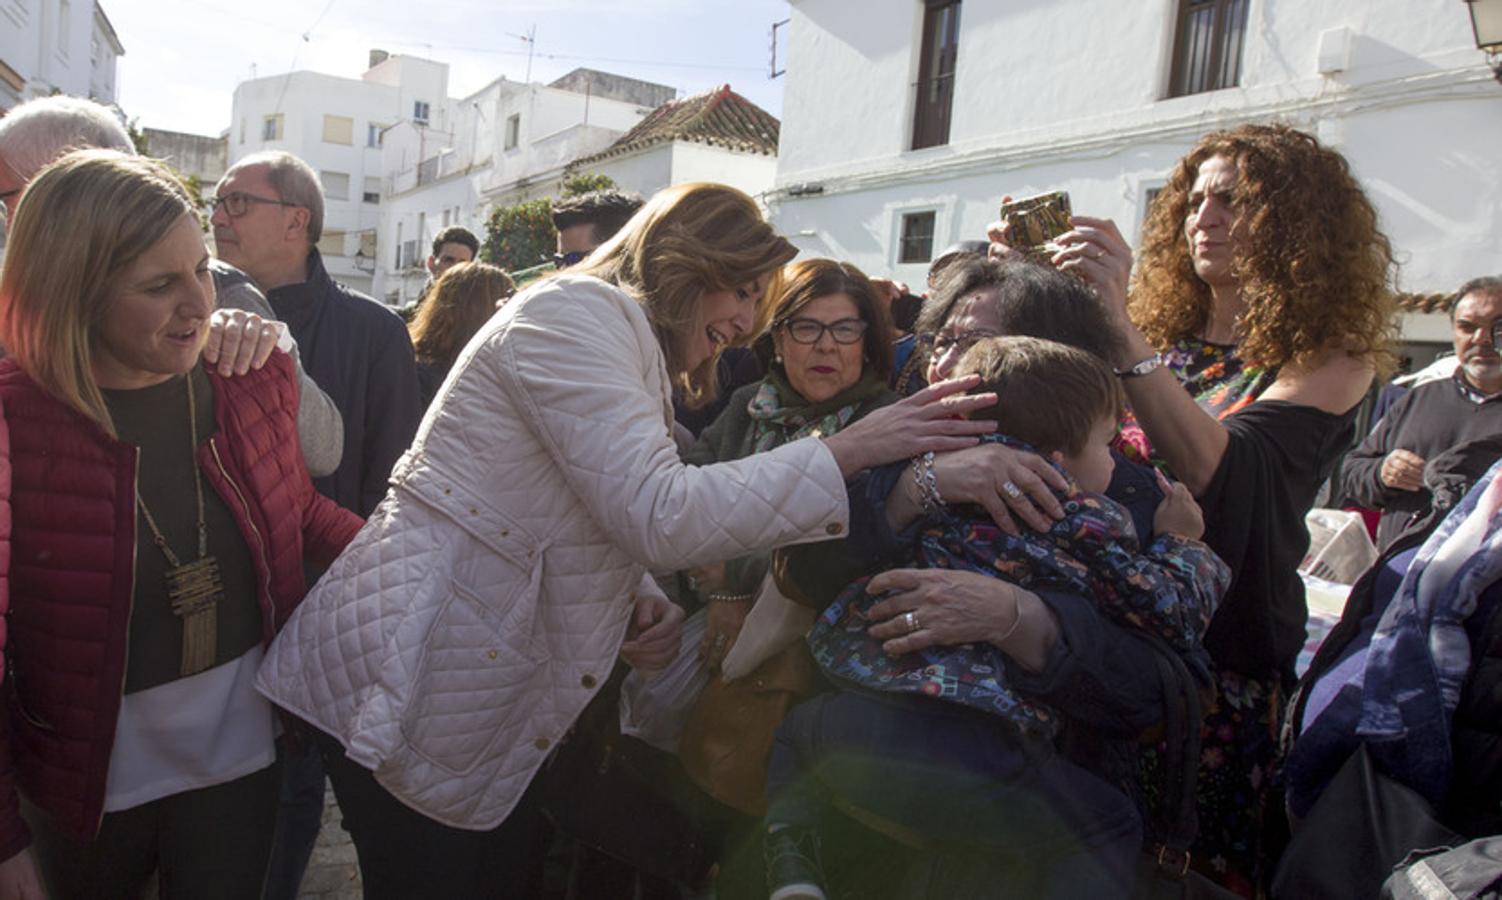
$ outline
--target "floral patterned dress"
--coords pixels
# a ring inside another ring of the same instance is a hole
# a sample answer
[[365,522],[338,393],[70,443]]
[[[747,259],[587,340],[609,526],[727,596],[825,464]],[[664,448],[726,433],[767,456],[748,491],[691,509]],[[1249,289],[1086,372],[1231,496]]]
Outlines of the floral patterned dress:
[[[1243,488],[1219,489],[1205,507],[1208,543],[1229,560],[1241,559],[1241,567],[1252,567],[1266,558],[1265,552],[1240,556],[1217,544],[1213,530],[1217,517],[1265,519],[1261,526],[1236,532],[1239,542],[1307,543],[1300,507],[1306,511],[1314,489],[1343,450],[1354,410],[1340,417],[1276,400],[1253,405],[1278,376],[1278,369],[1250,366],[1238,357],[1233,346],[1193,339],[1180,342],[1164,354],[1164,363],[1205,410],[1227,425],[1233,436],[1255,430],[1272,433],[1265,445],[1296,448],[1287,453],[1264,452],[1263,456],[1284,458],[1262,461],[1260,479],[1248,477]],[[1228,665],[1226,656],[1207,636],[1207,646],[1215,661],[1216,698],[1206,711],[1202,732],[1201,764],[1197,788],[1200,835],[1193,849],[1194,868],[1242,896],[1256,896],[1267,877],[1263,834],[1268,809],[1271,772],[1275,759],[1285,677],[1280,667]],[[1117,448],[1129,457],[1162,467],[1140,426],[1129,414],[1117,438]],[[1239,570],[1224,605],[1262,606],[1269,595],[1265,582],[1247,591]],[[1277,461],[1288,467],[1287,478],[1300,484],[1265,510],[1267,471],[1277,474]],[[1159,763],[1156,752],[1147,752],[1142,782],[1146,787],[1158,783]],[[1285,606],[1303,607],[1302,591],[1285,587],[1278,591]],[[1320,430],[1317,439],[1284,441],[1277,431]],[[1260,632],[1240,635],[1242,641],[1259,643]],[[1241,473],[1217,473],[1217,479],[1234,481]],[[1288,548],[1279,548],[1279,559],[1290,559]],[[1268,656],[1281,657],[1282,651],[1267,650]]]

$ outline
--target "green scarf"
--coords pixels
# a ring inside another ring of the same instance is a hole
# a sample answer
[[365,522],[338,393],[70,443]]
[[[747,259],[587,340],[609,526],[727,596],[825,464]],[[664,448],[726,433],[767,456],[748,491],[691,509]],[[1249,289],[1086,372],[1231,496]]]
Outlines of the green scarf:
[[885,379],[868,368],[855,384],[830,399],[817,403],[810,403],[790,385],[782,366],[774,364],[747,406],[753,423],[750,452],[759,453],[807,436],[829,436],[843,428],[863,405],[888,389]]

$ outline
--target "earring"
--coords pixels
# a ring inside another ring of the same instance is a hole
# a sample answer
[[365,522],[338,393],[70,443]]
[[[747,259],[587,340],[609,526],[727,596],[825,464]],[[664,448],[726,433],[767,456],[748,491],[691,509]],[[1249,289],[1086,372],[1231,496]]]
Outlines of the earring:
[[779,353],[774,355],[774,362],[780,365],[783,363],[783,356]]

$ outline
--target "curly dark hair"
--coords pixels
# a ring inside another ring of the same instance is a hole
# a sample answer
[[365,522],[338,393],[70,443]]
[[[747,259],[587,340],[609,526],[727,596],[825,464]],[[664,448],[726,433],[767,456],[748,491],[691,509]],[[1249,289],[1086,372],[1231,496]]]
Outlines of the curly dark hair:
[[1284,125],[1246,125],[1205,135],[1178,164],[1149,210],[1129,294],[1129,314],[1149,342],[1161,350],[1203,332],[1211,313],[1211,290],[1194,272],[1185,232],[1191,190],[1201,163],[1218,155],[1236,164],[1237,179],[1231,200],[1241,213],[1246,250],[1233,258],[1230,269],[1246,308],[1239,324],[1238,354],[1250,364],[1270,367],[1314,364],[1319,356],[1339,347],[1387,372],[1394,362],[1393,251],[1379,226],[1377,213],[1340,153],[1322,146],[1314,137]]
[[409,328],[416,357],[419,361],[451,365],[465,345],[494,314],[498,300],[511,296],[516,291],[512,280],[503,269],[483,263],[461,263],[453,266],[435,281]]

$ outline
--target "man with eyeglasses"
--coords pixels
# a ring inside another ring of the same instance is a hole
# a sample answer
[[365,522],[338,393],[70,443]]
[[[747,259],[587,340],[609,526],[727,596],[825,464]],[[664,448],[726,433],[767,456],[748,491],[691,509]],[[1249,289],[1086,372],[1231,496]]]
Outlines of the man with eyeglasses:
[[[413,348],[404,323],[394,310],[331,279],[317,247],[323,229],[324,199],[318,176],[304,161],[286,152],[272,151],[249,155],[229,168],[215,189],[211,222],[219,256],[244,270],[266,295],[277,316],[286,323],[301,347],[309,373],[333,399],[344,419],[343,460],[332,476],[314,479],[315,488],[345,508],[367,518],[386,493],[390,471],[415,434],[422,412]],[[289,753],[284,770],[281,812],[264,894],[270,900],[295,897],[319,832],[324,796],[323,768],[315,749]],[[309,584],[322,572],[310,572]]]
[[[261,367],[278,345],[293,357],[300,381],[298,431],[305,462],[312,475],[326,475],[337,469],[342,451],[342,423],[337,409],[303,369],[295,343],[276,320],[269,304],[243,273],[217,260],[211,262],[218,307],[210,321],[210,336],[203,358],[226,376]],[[0,120],[0,198],[6,222],[14,214],[25,186],[38,172],[67,152],[76,149],[105,149],[135,155],[135,147],[119,116],[109,108],[89,100],[61,95],[31,100],[16,107]],[[3,228],[0,228],[0,261],[4,251]]]

